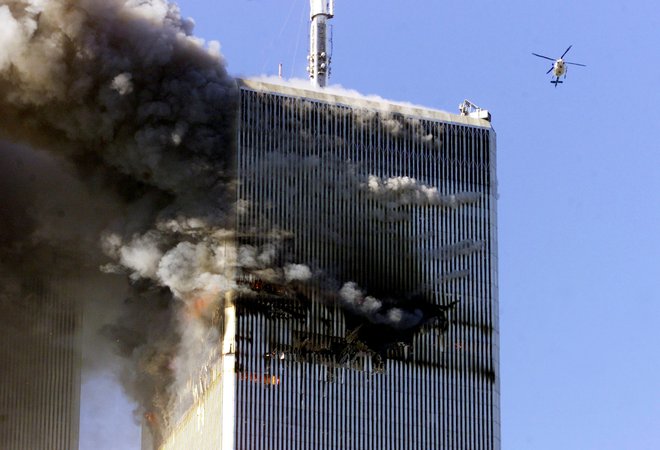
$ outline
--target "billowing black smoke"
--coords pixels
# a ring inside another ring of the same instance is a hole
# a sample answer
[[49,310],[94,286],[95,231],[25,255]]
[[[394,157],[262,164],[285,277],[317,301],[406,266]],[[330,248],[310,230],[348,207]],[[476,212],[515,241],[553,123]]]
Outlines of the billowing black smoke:
[[[230,233],[233,201],[233,143],[237,92],[234,81],[227,75],[217,43],[207,44],[192,36],[192,22],[181,18],[177,7],[162,0],[3,0],[0,4],[0,136],[2,140],[2,191],[0,233],[2,274],[5,279],[40,277],[78,277],[87,269],[127,273],[135,283],[120,301],[119,321],[104,327],[103,333],[117,343],[131,365],[124,370],[125,389],[140,401],[140,413],[156,414],[164,426],[185,366],[201,352],[198,344],[217,341],[212,330],[186,325],[191,301],[199,311],[199,298],[231,288],[232,279],[224,275],[235,255],[219,252],[217,244]],[[3,309],[19,311],[26,296],[8,294],[9,284],[4,284]],[[124,285],[125,276],[115,276],[118,285]]]

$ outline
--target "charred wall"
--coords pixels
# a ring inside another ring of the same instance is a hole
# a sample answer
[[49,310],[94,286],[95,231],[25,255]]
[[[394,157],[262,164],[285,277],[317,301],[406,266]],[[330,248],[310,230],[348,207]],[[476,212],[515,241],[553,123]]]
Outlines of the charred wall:
[[[255,295],[255,290],[237,299],[237,329],[236,448],[406,448],[499,449],[499,422],[496,241],[494,134],[492,129],[346,104],[241,88],[238,144],[239,212],[237,222],[241,245],[275,247],[279,266],[304,264],[311,274],[306,282]],[[261,280],[269,276],[256,270],[243,275]]]
[[37,278],[21,277],[0,272],[0,280],[4,288],[0,291],[0,313],[4,321],[0,334],[0,371],[2,375],[0,386],[0,448],[10,450],[57,448],[77,448],[79,440],[80,387],[81,369],[81,305],[71,294],[66,282],[59,278],[43,275]]

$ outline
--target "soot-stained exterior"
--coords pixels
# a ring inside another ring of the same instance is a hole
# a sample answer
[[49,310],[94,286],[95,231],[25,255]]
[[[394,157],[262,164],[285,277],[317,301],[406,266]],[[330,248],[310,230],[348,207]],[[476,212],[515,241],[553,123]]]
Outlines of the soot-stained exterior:
[[237,245],[271,253],[286,273],[286,282],[274,281],[266,269],[244,270],[236,275],[239,289],[225,300],[222,351],[213,382],[162,447],[182,448],[195,441],[196,448],[247,449],[500,449],[496,182],[495,133],[486,120],[360,97],[337,91],[310,90],[265,82],[241,80],[237,148]]
[[81,306],[71,296],[69,285],[55,277],[34,278],[9,276],[0,273],[3,287],[0,291],[0,313],[6,321],[0,336],[0,448],[5,450],[46,449],[78,449],[79,439],[80,388],[81,370]]

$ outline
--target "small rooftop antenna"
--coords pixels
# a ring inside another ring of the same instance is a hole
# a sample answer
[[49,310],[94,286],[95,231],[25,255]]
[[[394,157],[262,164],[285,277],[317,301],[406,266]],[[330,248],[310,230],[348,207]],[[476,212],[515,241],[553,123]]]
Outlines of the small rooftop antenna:
[[310,18],[311,22],[310,35],[310,52],[308,56],[308,65],[307,70],[313,86],[320,87],[325,87],[330,73],[330,57],[328,53],[328,42],[327,21],[334,16],[334,0],[310,0]]

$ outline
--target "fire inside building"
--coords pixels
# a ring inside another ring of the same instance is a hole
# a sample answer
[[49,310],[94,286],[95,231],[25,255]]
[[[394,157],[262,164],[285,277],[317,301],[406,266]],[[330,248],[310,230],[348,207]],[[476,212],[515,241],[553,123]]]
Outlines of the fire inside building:
[[342,95],[336,92],[245,80],[239,81],[240,103],[237,149],[238,180],[237,246],[272,249],[280,266],[292,268],[285,282],[269,280],[268,271],[257,264],[237,274],[239,289],[225,300],[221,330],[223,350],[213,379],[161,448],[293,449],[325,448],[444,449],[499,449],[499,411],[495,135],[488,120]]

